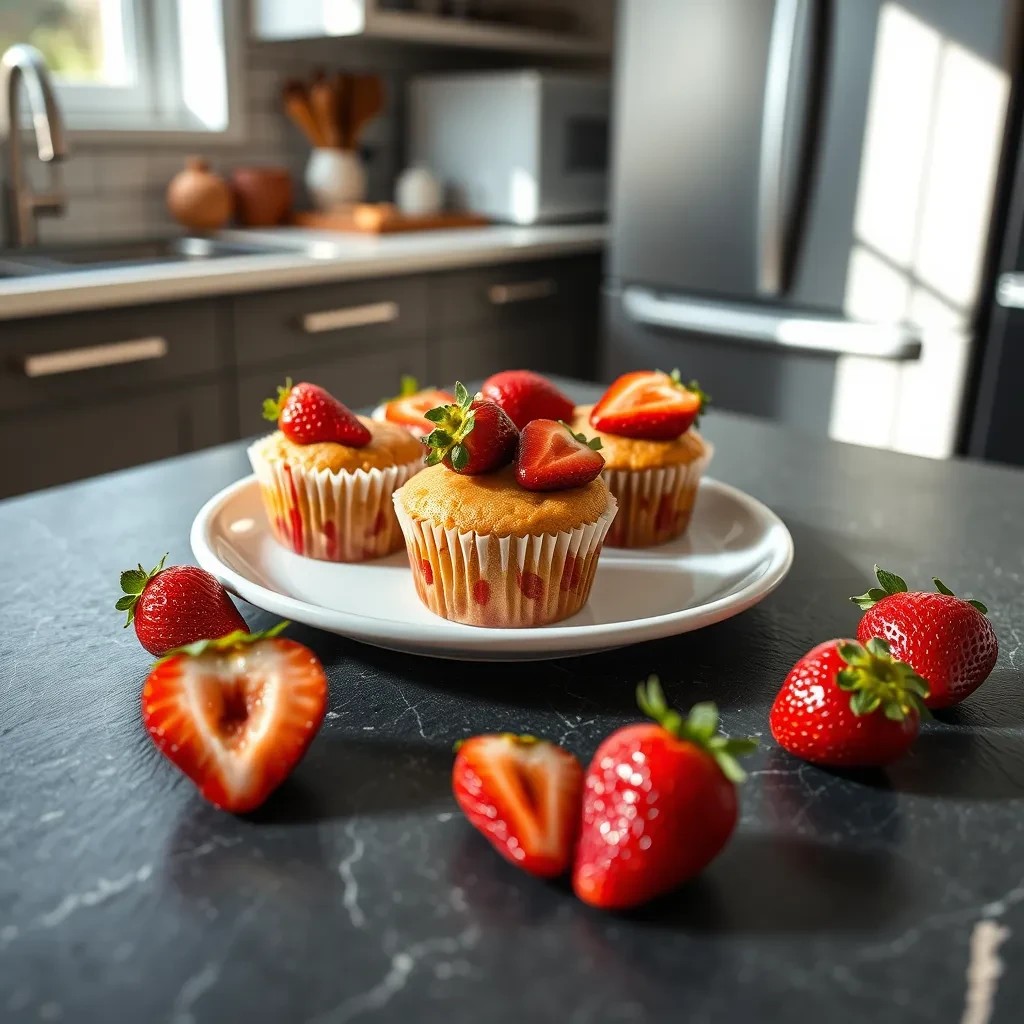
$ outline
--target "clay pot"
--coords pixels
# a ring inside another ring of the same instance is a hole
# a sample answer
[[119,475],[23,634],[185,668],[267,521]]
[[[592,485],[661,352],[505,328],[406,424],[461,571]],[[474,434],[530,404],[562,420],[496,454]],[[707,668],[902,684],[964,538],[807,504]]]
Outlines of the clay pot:
[[172,216],[181,224],[190,230],[200,232],[215,231],[225,226],[231,218],[233,209],[233,197],[230,187],[221,177],[211,171],[207,162],[199,157],[191,157],[186,162],[186,168],[172,179],[167,192],[167,206]]
[[292,209],[293,197],[292,177],[286,169],[274,167],[237,168],[230,177],[235,199],[235,215],[239,224],[248,227],[266,227],[279,225],[285,222]]

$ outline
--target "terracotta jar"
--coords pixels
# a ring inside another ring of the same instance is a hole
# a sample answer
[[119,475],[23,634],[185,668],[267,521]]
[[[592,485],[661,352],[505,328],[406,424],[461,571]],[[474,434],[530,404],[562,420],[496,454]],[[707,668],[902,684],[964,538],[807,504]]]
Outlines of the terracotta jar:
[[208,163],[200,157],[190,157],[186,162],[186,167],[172,179],[167,192],[167,205],[170,212],[177,221],[190,230],[200,232],[216,231],[224,227],[231,218],[234,204],[231,189],[221,177],[210,170]]
[[231,175],[231,183],[234,193],[236,219],[240,225],[248,227],[266,227],[279,225],[285,222],[292,210],[293,188],[291,175],[286,169],[277,167],[237,168]]

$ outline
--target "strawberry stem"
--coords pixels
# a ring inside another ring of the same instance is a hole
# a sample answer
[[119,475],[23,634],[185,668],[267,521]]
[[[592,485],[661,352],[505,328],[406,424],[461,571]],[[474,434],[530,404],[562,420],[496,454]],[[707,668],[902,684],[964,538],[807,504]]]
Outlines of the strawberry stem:
[[264,631],[253,633],[242,630],[237,630],[220,638],[200,640],[168,651],[154,664],[159,665],[171,658],[181,655],[196,656],[211,651],[225,651],[250,645],[260,641],[274,638],[291,625],[290,621],[284,620]]
[[740,783],[747,777],[737,758],[752,753],[758,745],[755,738],[730,738],[718,732],[719,716],[717,706],[712,702],[700,702],[692,707],[687,717],[668,705],[658,676],[652,674],[645,683],[640,683],[637,688],[637,702],[641,711],[676,738],[693,744],[708,753],[715,761],[726,778],[736,784]]
[[887,719],[900,722],[915,713],[922,719],[930,716],[924,702],[930,691],[929,684],[908,665],[893,658],[888,644],[884,639],[876,637],[868,641],[867,646],[851,641],[839,644],[838,651],[848,667],[839,671],[836,683],[841,689],[850,693],[850,709],[857,717],[870,714],[880,709]]
[[140,562],[136,568],[123,571],[120,576],[120,585],[123,593],[114,606],[117,610],[126,612],[125,629],[134,621],[135,608],[139,599],[150,581],[163,570],[169,553],[165,553],[159,563],[151,570],[147,572]]
[[277,398],[268,398],[264,400],[262,410],[262,415],[264,419],[273,422],[277,422],[290,392],[292,388],[292,381],[289,376],[283,386],[277,386]]
[[454,470],[463,470],[470,460],[470,453],[463,443],[475,426],[475,417],[471,408],[473,397],[461,382],[457,382],[455,388],[455,403],[439,406],[425,413],[425,418],[435,424],[435,428],[422,440],[427,449],[426,466],[436,465],[448,457]]
[[[862,611],[866,611],[885,598],[900,593],[908,593],[908,587],[905,579],[876,565],[874,569],[879,586],[871,588],[863,594],[850,598],[851,602],[856,604]],[[958,596],[937,577],[931,577],[937,592],[947,596],[955,597]],[[970,599],[965,602],[973,607],[984,615],[988,615],[988,608],[980,600]]]

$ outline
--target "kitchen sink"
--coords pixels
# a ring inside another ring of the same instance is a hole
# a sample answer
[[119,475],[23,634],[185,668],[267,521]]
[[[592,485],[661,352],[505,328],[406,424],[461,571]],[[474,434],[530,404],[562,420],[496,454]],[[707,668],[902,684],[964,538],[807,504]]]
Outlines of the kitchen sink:
[[74,245],[62,247],[43,247],[0,253],[0,278],[4,278],[131,266],[156,265],[249,256],[269,255],[302,252],[295,247],[198,237],[172,237],[154,239]]

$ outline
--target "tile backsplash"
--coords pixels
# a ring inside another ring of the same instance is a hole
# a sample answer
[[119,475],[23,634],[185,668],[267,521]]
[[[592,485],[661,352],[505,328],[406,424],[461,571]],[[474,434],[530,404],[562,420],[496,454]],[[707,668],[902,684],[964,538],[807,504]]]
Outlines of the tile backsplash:
[[[295,179],[299,204],[303,203],[302,174],[309,151],[308,143],[281,111],[280,87],[288,77],[309,78],[316,69],[378,72],[385,78],[388,96],[385,112],[368,126],[361,141],[367,161],[369,199],[391,199],[395,179],[402,167],[402,117],[406,77],[417,71],[435,68],[500,66],[528,61],[486,54],[446,51],[431,47],[411,47],[359,39],[321,39],[286,43],[246,43],[241,102],[245,112],[244,138],[237,143],[213,142],[204,148],[201,142],[133,145],[129,136],[115,144],[101,146],[90,142],[87,135],[78,135],[64,169],[68,206],[63,216],[39,218],[42,243],[140,237],[175,229],[163,200],[168,183],[190,154],[203,154],[217,171],[225,175],[237,166],[270,164],[287,167]],[[45,176],[45,169],[28,156],[31,177]]]

